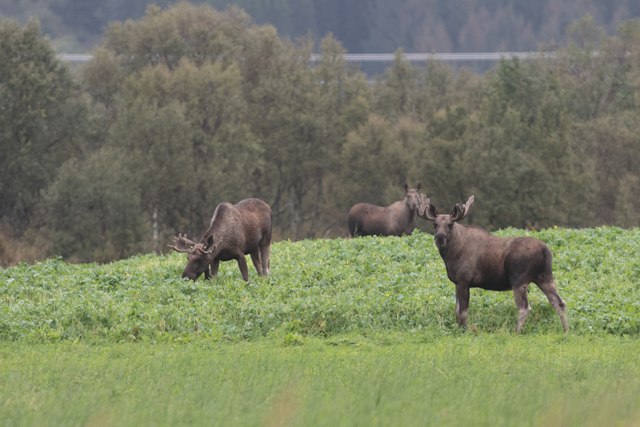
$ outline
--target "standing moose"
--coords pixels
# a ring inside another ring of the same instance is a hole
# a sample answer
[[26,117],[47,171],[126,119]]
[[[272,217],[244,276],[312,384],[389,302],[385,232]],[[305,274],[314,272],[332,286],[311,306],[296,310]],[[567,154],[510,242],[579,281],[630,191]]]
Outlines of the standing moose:
[[415,215],[417,204],[418,193],[421,188],[420,182],[415,189],[410,189],[405,182],[404,188],[405,192],[405,199],[394,203],[386,207],[379,206],[366,203],[357,204],[351,208],[348,214],[348,221],[349,237],[374,235],[385,236],[394,236],[411,235],[415,227]]
[[520,332],[531,309],[527,296],[528,285],[533,282],[540,288],[559,315],[565,332],[568,332],[568,325],[565,311],[567,307],[557,291],[552,273],[552,254],[548,247],[540,240],[528,237],[499,238],[478,227],[461,225],[457,223],[468,215],[474,202],[472,195],[464,205],[456,204],[450,215],[439,215],[436,208],[424,194],[419,195],[417,213],[420,217],[434,222],[435,232],[435,243],[445,264],[448,277],[456,286],[456,301],[455,312],[458,324],[466,328],[470,295],[469,289],[475,287],[496,291],[513,290],[515,302],[519,312],[516,333]]
[[250,254],[254,265],[259,275],[269,276],[270,270],[271,218],[271,209],[268,204],[258,199],[246,199],[235,205],[228,203],[220,203],[214,212],[209,228],[197,244],[181,234],[174,238],[175,245],[168,245],[176,251],[188,253],[188,263],[181,275],[195,281],[204,273],[206,280],[217,275],[220,261],[237,260],[240,271],[244,281],[249,282],[248,270],[245,255]]

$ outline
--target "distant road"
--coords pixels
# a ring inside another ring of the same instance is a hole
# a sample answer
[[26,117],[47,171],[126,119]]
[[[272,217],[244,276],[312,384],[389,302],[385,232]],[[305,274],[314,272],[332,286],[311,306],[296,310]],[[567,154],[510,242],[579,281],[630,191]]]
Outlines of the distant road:
[[[547,52],[543,53],[537,52],[481,52],[477,53],[408,53],[403,56],[410,61],[425,61],[429,59],[443,61],[497,61],[502,58],[509,59],[516,57],[524,59],[529,58],[536,58],[542,56],[554,58],[556,54],[552,52]],[[344,54],[345,59],[350,62],[394,62],[394,53],[387,54]],[[87,62],[94,56],[87,54],[61,54],[57,56],[65,61],[72,62]],[[317,54],[313,54],[310,60],[315,61],[320,60],[321,55]]]

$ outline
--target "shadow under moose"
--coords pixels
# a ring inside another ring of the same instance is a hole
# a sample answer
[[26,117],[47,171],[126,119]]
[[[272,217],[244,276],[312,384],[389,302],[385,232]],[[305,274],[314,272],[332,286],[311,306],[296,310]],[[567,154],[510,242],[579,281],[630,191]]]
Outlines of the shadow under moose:
[[355,205],[349,210],[348,217],[348,221],[349,237],[364,236],[394,236],[411,235],[415,227],[415,216],[419,192],[421,188],[420,182],[415,189],[410,189],[406,183],[404,185],[405,196],[404,200],[398,201],[388,206],[384,207],[366,203],[360,203]]
[[459,325],[466,328],[471,287],[494,291],[513,291],[515,303],[519,311],[516,332],[520,332],[531,309],[527,295],[527,288],[531,282],[535,283],[546,296],[560,317],[564,331],[568,333],[568,324],[566,314],[566,304],[558,294],[552,272],[552,254],[545,243],[537,239],[529,237],[516,237],[502,238],[494,236],[483,229],[475,226],[467,226],[459,224],[470,212],[475,199],[472,195],[464,205],[455,204],[450,215],[440,215],[436,208],[424,194],[420,194],[418,200],[417,215],[434,223],[435,244],[445,264],[448,277],[455,285],[456,293],[455,314]]
[[237,260],[242,277],[245,282],[249,282],[248,270],[245,255],[249,254],[259,276],[268,276],[270,272],[270,254],[272,227],[272,211],[268,204],[258,199],[245,199],[234,205],[227,203],[221,203],[216,207],[209,227],[198,243],[188,239],[186,235],[179,234],[174,240],[175,245],[169,245],[173,250],[187,254],[188,263],[181,275],[195,281],[204,273],[206,280],[217,275],[220,261]]

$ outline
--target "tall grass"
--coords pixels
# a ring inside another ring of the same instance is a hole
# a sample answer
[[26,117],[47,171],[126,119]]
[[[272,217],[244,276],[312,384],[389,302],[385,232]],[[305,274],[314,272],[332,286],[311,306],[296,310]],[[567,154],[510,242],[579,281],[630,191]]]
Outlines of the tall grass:
[[0,426],[179,426],[183,425],[244,426],[339,426],[411,425],[570,426],[636,425],[640,411],[640,363],[637,339],[603,336],[565,336],[561,334],[518,336],[499,333],[445,337],[430,332],[402,333],[383,332],[367,337],[351,335],[329,338],[308,337],[302,346],[285,346],[281,339],[270,338],[236,343],[199,339],[189,344],[131,344],[89,345],[85,343],[29,344],[25,342],[3,343],[0,352]]

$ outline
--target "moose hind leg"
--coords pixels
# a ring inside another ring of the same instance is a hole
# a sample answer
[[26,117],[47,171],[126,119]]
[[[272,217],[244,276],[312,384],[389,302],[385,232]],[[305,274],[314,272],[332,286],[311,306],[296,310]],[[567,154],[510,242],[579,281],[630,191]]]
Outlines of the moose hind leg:
[[518,317],[516,332],[519,334],[531,310],[531,307],[528,302],[527,292],[528,284],[522,284],[513,290],[514,299],[519,312]]
[[559,295],[553,279],[537,283],[539,287],[547,297],[552,306],[555,308],[561,320],[565,334],[569,330],[568,323],[566,315],[566,304]]
[[469,287],[461,285],[456,285],[456,303],[455,312],[457,320],[459,326],[461,326],[466,329],[467,325],[469,302],[470,294]]
[[259,276],[263,276],[263,271],[260,256],[260,252],[258,248],[257,250],[251,253],[250,254],[253,264]]
[[268,277],[270,273],[270,242],[267,243],[260,247],[261,254],[262,270],[265,277]]

